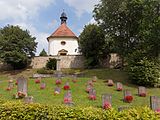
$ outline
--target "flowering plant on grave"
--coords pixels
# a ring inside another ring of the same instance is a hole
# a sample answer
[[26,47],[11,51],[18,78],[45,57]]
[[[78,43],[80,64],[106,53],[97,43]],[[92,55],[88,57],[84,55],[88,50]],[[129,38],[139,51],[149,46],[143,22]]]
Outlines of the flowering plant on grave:
[[18,81],[16,81],[15,85],[18,85]]
[[89,99],[92,100],[96,100],[96,96],[94,95],[89,95]]
[[72,102],[71,98],[64,98],[64,103],[67,104]]
[[75,83],[77,82],[77,79],[73,79],[72,82]]
[[122,91],[122,87],[118,87],[117,90],[118,91]]
[[113,86],[114,85],[113,81],[109,80],[107,85],[109,86]]
[[146,93],[139,93],[139,96],[144,97],[146,97]]
[[88,81],[87,85],[93,86],[93,82],[92,81]]
[[58,85],[62,83],[63,82],[59,79],[56,80],[56,85]]
[[87,86],[86,91],[88,94],[89,92],[92,88],[91,86]]
[[70,88],[70,86],[69,85],[65,85],[64,88],[64,90],[69,90]]
[[129,103],[132,102],[133,98],[134,97],[127,95],[129,96],[125,96],[124,100]]
[[20,91],[18,91],[17,96],[18,94],[18,98],[23,98],[27,95],[26,94]]
[[110,109],[111,108],[111,104],[107,101],[105,101],[103,107],[103,109]]
[[6,90],[9,91],[11,90],[11,87],[7,87]]
[[40,79],[36,79],[35,82],[36,84],[40,83]]
[[45,83],[42,83],[40,87],[40,89],[45,89],[46,85],[45,87]]
[[160,108],[159,108],[155,110],[156,112],[160,114]]

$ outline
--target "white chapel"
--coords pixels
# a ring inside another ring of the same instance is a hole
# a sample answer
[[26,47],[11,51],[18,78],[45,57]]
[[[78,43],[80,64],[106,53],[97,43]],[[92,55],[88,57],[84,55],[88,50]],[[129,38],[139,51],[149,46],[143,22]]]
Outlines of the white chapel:
[[61,15],[60,20],[61,18],[61,24],[58,29],[54,32],[47,38],[48,42],[48,54],[51,55],[78,55],[80,54],[78,49],[79,47],[78,42],[78,38],[67,26],[67,22],[66,24],[67,18],[67,16],[65,12],[64,11]]

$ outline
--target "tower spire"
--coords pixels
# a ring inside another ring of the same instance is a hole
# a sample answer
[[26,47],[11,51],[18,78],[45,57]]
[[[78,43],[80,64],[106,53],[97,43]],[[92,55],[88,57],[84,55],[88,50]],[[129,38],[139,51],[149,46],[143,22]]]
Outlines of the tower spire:
[[64,8],[60,18],[61,20],[61,24],[66,23],[67,19],[67,16],[65,12],[64,13]]

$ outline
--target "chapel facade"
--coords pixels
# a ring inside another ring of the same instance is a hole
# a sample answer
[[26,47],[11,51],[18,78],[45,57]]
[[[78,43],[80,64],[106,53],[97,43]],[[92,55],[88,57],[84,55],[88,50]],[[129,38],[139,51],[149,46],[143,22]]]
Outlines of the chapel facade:
[[65,56],[66,55],[80,55],[79,51],[78,38],[69,28],[67,25],[67,16],[65,12],[64,11],[61,15],[60,20],[61,20],[61,24],[57,30],[56,30],[47,38],[48,42],[48,55],[54,56],[57,55]]

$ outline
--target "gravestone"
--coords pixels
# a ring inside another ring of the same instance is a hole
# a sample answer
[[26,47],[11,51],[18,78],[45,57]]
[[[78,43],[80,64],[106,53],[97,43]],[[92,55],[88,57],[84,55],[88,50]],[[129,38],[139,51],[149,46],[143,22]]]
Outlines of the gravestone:
[[72,98],[71,91],[67,91],[64,96],[64,104],[68,105],[70,105],[68,106],[73,105]]
[[151,109],[159,113],[160,113],[160,97],[156,96],[150,96],[150,105]]
[[28,88],[27,79],[22,76],[17,79],[18,84],[17,89],[17,93],[20,94],[20,93],[25,95],[26,96],[27,96],[27,92]]
[[40,82],[40,89],[45,89],[46,87],[46,83],[42,82],[41,84]]
[[138,89],[138,95],[142,97],[145,97],[146,95],[146,88],[142,86],[139,86]]
[[117,81],[116,86],[117,91],[122,91],[123,89],[123,87],[122,83],[118,82]]
[[130,108],[129,106],[122,106],[118,107],[118,109],[119,113],[121,111],[126,110]]
[[8,81],[8,86],[6,90],[8,90],[8,91],[12,89],[13,89],[14,85],[13,81]]
[[105,109],[110,109],[112,105],[111,106],[111,101],[112,97],[111,94],[106,94],[102,95],[102,108]]
[[89,93],[89,91],[93,89],[93,86],[89,85],[87,85],[86,92]]
[[109,86],[113,86],[114,84],[113,80],[109,79],[107,85]]
[[95,82],[97,81],[97,76],[93,76],[92,81]]
[[129,103],[132,102],[133,98],[133,97],[130,90],[124,90],[124,101]]
[[69,82],[66,82],[64,86],[64,90],[69,90],[70,89]]
[[89,99],[92,100],[96,100],[96,90],[95,89],[91,89],[89,92]]
[[59,88],[61,87],[56,87],[54,91],[54,95],[60,94],[61,89]]
[[24,103],[28,104],[33,103],[33,96],[28,96],[24,98]]
[[60,85],[62,82],[63,81],[59,78],[57,78],[56,81],[56,85]]

